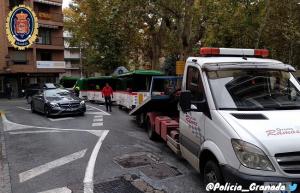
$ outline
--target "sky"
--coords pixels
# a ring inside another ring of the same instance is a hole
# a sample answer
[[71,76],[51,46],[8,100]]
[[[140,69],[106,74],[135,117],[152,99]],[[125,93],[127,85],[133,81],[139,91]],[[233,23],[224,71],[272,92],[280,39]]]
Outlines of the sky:
[[68,6],[71,1],[72,0],[63,0],[63,8],[68,7]]

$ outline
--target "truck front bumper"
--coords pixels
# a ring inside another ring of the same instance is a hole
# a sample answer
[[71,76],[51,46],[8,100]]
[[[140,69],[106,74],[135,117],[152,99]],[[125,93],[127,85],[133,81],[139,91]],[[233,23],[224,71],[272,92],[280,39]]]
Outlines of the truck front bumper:
[[[230,183],[237,183],[246,187],[252,184],[252,183],[261,184],[261,185],[265,183],[266,182],[276,182],[280,183],[289,182],[297,183],[299,186],[300,182],[300,178],[289,178],[285,177],[267,176],[263,176],[253,175],[242,173],[239,171],[235,169],[228,166],[221,166],[222,174],[223,172],[224,181]],[[298,190],[299,192],[299,187]]]

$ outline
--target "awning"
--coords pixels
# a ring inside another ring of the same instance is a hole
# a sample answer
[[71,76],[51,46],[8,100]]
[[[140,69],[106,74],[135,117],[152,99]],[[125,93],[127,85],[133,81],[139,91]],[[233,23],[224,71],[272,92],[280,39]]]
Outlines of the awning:
[[62,6],[62,3],[55,2],[47,0],[34,0],[34,2],[42,3],[52,5],[58,6]]

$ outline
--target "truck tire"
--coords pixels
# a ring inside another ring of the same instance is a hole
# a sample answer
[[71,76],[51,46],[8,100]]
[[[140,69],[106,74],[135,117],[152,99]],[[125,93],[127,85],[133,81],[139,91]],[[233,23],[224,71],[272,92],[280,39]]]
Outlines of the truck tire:
[[144,114],[142,113],[137,115],[136,116],[136,121],[139,127],[143,128],[145,125]]
[[147,131],[149,139],[154,141],[155,140],[157,139],[157,135],[153,129],[151,123],[151,122],[148,118],[147,121]]
[[218,164],[213,160],[208,160],[205,164],[203,172],[203,176],[204,186],[205,187],[210,183],[218,183],[222,184],[223,183],[223,179],[221,171]]

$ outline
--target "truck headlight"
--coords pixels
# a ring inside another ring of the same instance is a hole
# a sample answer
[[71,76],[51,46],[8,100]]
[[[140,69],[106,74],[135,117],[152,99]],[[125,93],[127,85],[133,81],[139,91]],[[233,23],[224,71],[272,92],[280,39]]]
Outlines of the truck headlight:
[[254,145],[241,140],[236,139],[232,139],[232,145],[234,150],[237,157],[243,166],[253,169],[271,171],[275,171],[275,169],[271,162],[267,156],[261,149]]
[[81,101],[80,104],[82,106],[86,105],[85,104],[85,101]]

